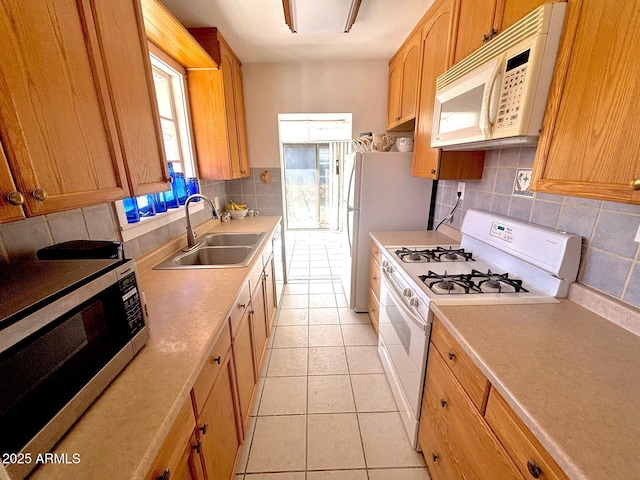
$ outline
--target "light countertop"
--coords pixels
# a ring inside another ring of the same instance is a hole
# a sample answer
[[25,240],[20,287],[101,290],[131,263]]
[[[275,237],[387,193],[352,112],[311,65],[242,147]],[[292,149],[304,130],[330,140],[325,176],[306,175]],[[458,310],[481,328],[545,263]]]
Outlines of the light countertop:
[[[640,337],[571,301],[564,300],[554,304],[477,306],[433,306],[433,310],[494,386],[571,479],[627,480],[640,478],[640,369]],[[426,238],[426,232],[397,232],[375,232],[371,235],[383,246],[395,246]],[[640,314],[635,310],[636,323],[640,323]]]
[[[44,465],[33,472],[32,478],[37,480],[100,479],[141,479],[148,469],[203,365],[209,352],[223,327],[227,325],[227,312],[232,308],[235,297],[256,263],[262,260],[258,254],[247,268],[172,270],[152,270],[153,266],[185,244],[182,238],[137,260],[140,285],[146,296],[151,334],[149,342],[85,413],[53,450],[54,453],[80,454],[80,463],[73,465]],[[262,244],[262,249],[280,221],[280,217],[266,217],[260,216],[222,223],[210,221],[199,229],[201,233],[208,231],[225,232],[268,232]]]

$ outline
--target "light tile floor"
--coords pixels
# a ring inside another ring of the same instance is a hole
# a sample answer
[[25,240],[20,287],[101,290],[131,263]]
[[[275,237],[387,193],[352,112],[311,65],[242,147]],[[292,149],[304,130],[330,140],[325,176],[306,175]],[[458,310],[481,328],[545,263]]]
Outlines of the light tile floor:
[[307,231],[286,232],[289,277],[268,344],[252,410],[247,434],[238,464],[236,480],[429,480],[421,454],[411,448],[377,353],[377,339],[366,314],[358,314],[348,309],[340,280],[340,235],[331,232]]

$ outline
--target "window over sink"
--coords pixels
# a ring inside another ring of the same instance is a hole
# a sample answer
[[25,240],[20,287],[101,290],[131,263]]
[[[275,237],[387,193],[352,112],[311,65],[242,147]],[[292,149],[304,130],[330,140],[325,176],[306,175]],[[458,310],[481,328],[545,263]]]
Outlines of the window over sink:
[[[161,193],[126,199],[115,203],[122,239],[128,241],[184,217],[183,206],[188,195],[200,192],[195,163],[192,132],[189,120],[189,109],[185,69],[162,51],[149,43],[150,58],[164,144],[165,155],[172,182],[172,189]],[[204,206],[200,203],[192,206],[189,210],[198,211]]]

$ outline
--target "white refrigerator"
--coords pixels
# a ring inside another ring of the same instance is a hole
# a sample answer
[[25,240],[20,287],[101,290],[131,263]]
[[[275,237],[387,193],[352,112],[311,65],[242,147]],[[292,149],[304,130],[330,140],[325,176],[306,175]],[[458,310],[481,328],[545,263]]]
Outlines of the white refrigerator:
[[342,280],[349,307],[359,312],[367,312],[369,251],[370,242],[369,231],[427,230],[432,199],[433,180],[411,177],[412,153],[391,152],[349,153],[344,160],[342,219],[343,217],[343,257]]

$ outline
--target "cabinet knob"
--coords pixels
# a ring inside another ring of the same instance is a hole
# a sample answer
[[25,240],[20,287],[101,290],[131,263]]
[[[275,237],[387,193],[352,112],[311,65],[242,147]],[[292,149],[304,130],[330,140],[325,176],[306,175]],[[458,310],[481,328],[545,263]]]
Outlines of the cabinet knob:
[[32,193],[32,195],[36,201],[44,201],[48,198],[48,193],[45,189],[41,188],[36,188]]
[[440,404],[442,408],[448,407],[447,406],[448,404],[446,400],[442,399],[440,399]]
[[23,194],[17,191],[14,191],[7,194],[6,198],[9,203],[16,206],[23,205],[25,200]]
[[432,169],[430,173],[434,175],[436,174],[436,169]]
[[640,190],[640,178],[636,178],[630,182],[630,188],[634,190]]
[[373,276],[372,279],[374,282],[377,281],[377,276]]
[[532,477],[537,479],[538,477],[539,479],[542,474],[542,469],[532,460],[528,460],[527,463],[527,468],[529,472]]
[[221,362],[221,357],[219,354],[218,356],[214,358],[214,362],[218,364],[222,363]]
[[205,422],[202,426],[198,427],[202,434],[205,436],[208,428],[208,424],[206,423]]
[[170,469],[168,468],[162,472],[162,474],[157,477],[157,480],[169,480],[170,478]]
[[247,305],[245,304],[247,303],[241,303],[243,304],[238,304],[238,308],[241,309],[245,309]]
[[193,450],[197,453],[200,453],[202,442],[198,441],[195,445],[192,446]]
[[456,357],[456,356],[453,352],[449,351],[448,350],[447,355],[449,359],[449,360],[453,361]]
[[435,464],[439,459],[439,456],[435,454],[432,454],[432,459]]

